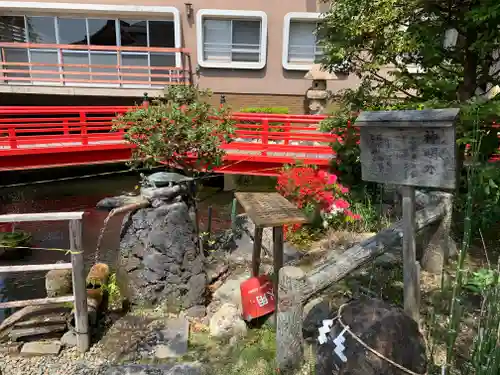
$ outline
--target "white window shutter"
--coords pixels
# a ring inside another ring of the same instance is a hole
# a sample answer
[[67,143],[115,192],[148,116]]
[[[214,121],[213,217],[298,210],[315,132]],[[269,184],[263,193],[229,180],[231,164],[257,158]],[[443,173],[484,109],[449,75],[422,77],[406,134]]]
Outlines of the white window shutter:
[[290,24],[289,38],[288,53],[288,62],[293,63],[313,64],[315,60],[316,50],[316,37],[315,33],[316,27],[316,23],[310,22],[296,22],[292,21]]
[[260,21],[250,20],[246,21],[240,20],[234,20],[232,23],[232,61],[253,62],[258,62],[260,58],[261,36],[261,25]]
[[231,21],[227,20],[205,19],[203,23],[203,48],[204,60],[210,61],[231,62]]

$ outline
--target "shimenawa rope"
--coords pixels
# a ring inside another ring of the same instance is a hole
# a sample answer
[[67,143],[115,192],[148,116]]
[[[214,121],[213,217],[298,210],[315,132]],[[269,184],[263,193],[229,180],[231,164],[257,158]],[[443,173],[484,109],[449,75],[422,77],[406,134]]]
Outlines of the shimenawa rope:
[[344,332],[348,332],[352,338],[358,342],[361,346],[375,355],[393,366],[410,375],[427,375],[427,372],[422,374],[414,372],[403,366],[393,361],[369,346],[358,336],[342,321],[341,315],[342,311],[347,304],[342,304],[339,309],[337,315],[333,320],[338,322],[344,330]]

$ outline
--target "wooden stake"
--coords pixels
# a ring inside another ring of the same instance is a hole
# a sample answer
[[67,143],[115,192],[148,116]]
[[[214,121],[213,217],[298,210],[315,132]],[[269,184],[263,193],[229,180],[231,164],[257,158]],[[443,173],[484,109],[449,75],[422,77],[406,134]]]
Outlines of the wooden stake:
[[210,206],[208,207],[207,222],[207,232],[210,237],[212,230],[212,219],[213,211],[212,206]]
[[278,296],[279,272],[283,265],[283,251],[284,245],[283,226],[273,227],[273,257],[274,269],[273,288],[275,296],[276,307],[276,311],[278,311]]
[[69,223],[69,229],[70,247],[73,252],[71,257],[71,261],[73,268],[73,272],[72,276],[75,313],[75,330],[77,342],[77,347],[80,352],[85,352],[90,348],[89,325],[87,303],[86,284],[84,270],[84,263],[82,243],[82,224],[80,220],[71,220]]
[[236,224],[237,208],[237,204],[238,202],[236,198],[233,198],[232,202],[231,213],[231,228],[234,234],[235,231],[236,233]]
[[278,307],[276,313],[276,331],[277,365],[280,372],[292,371],[301,365],[304,355],[304,346],[302,328],[303,306],[301,292],[305,277],[305,273],[298,267],[285,266],[279,270],[279,288]]
[[255,227],[253,243],[252,266],[252,276],[256,277],[257,276],[259,275],[261,260],[261,248],[262,244],[263,228],[261,227]]
[[416,233],[415,208],[415,188],[411,186],[402,186],[402,193],[403,229],[403,257],[404,301],[404,311],[419,324],[420,295],[419,274],[419,268],[416,259],[416,244],[415,237]]

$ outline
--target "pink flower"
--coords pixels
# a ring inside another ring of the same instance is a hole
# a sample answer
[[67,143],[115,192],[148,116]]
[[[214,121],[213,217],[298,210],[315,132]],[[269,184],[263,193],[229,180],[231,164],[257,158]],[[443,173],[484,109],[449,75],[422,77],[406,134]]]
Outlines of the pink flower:
[[321,170],[319,171],[318,172],[318,177],[322,179],[326,179],[328,174],[326,174],[328,173],[322,170]]
[[362,217],[358,214],[354,214],[352,215],[353,219],[358,220],[362,219],[360,218]]
[[346,200],[342,199],[337,199],[333,202],[333,206],[338,207],[336,208],[344,209],[344,210],[348,209],[350,205],[349,204]]
[[334,174],[328,174],[327,181],[328,184],[331,185],[335,184],[337,181],[338,177]]
[[340,191],[343,194],[347,194],[349,191],[350,190],[346,187],[339,185]]

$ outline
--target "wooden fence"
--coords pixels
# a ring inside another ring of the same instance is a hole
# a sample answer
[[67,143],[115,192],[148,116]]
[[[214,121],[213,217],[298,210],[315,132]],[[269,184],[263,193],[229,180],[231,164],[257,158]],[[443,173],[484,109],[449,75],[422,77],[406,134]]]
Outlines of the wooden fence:
[[4,266],[0,267],[0,274],[5,273],[58,270],[71,269],[72,273],[73,295],[69,296],[2,302],[0,304],[0,309],[13,308],[19,308],[28,306],[54,304],[60,303],[73,302],[75,309],[75,330],[77,342],[77,347],[80,352],[85,352],[89,349],[90,340],[87,303],[86,284],[84,270],[84,264],[82,244],[82,224],[83,212],[62,212],[58,213],[43,213],[21,214],[12,214],[0,215],[0,223],[54,221],[69,221],[69,231],[71,263],[10,266]]
[[[278,368],[284,372],[297,367],[302,363],[304,347],[302,330],[303,316],[303,305],[318,293],[344,278],[350,273],[373,260],[390,249],[400,247],[403,234],[403,221],[399,221],[388,228],[381,231],[372,237],[344,251],[341,255],[337,255],[335,251],[331,251],[329,256],[320,264],[305,274],[299,267],[285,266],[279,271],[279,287],[276,325],[277,361]],[[439,221],[446,221],[447,216],[451,215],[451,207],[448,194],[439,192],[428,194],[418,192],[417,200],[424,208],[416,212],[415,221],[415,228],[417,233]]]

